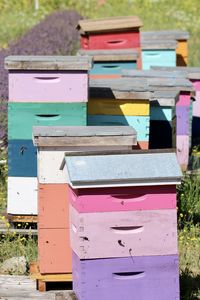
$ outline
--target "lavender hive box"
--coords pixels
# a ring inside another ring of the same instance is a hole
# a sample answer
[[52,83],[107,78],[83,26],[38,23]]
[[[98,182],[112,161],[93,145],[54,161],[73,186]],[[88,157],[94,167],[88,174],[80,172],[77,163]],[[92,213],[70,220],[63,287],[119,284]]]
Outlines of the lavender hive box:
[[177,119],[176,126],[177,135],[189,135],[190,127],[190,120],[189,122],[190,114],[190,108],[187,106],[177,106],[176,109],[176,115]]
[[73,252],[73,288],[77,296],[78,300],[155,300],[179,300],[179,283],[178,260],[178,255],[164,256],[129,257],[110,259],[80,260]]

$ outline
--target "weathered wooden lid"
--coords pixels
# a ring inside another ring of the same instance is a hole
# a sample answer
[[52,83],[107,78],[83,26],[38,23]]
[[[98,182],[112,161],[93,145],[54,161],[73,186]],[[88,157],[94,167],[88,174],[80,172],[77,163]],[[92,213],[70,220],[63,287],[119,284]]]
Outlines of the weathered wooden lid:
[[120,17],[102,18],[94,20],[95,19],[81,20],[78,23],[77,28],[81,33],[82,34],[93,32],[103,32],[118,31],[122,31],[126,29],[133,29],[141,27],[143,24],[139,17],[135,16],[122,16]]
[[162,151],[156,153],[139,151],[136,153],[122,154],[95,154],[87,155],[83,153],[74,155],[71,153],[70,155],[66,154],[65,159],[68,179],[70,185],[74,188],[107,187],[112,186],[134,186],[157,185],[179,184],[181,179],[182,175],[175,153],[164,152]]
[[78,55],[85,56],[85,55],[90,56],[92,57],[94,61],[136,61],[138,58],[139,54],[137,50],[133,49],[115,49],[113,50],[79,50]]
[[174,107],[178,101],[179,99],[179,91],[175,90],[166,91],[162,90],[160,91],[154,90],[151,95],[150,102],[155,105],[164,106],[169,106]]
[[174,70],[165,69],[153,68],[149,70],[133,70],[135,69],[130,70],[126,69],[122,70],[122,76],[124,77],[139,78],[143,77],[141,78],[187,78],[187,74],[178,70],[172,69]]
[[157,40],[158,39],[179,40],[188,40],[189,38],[189,32],[181,30],[161,30],[159,31],[145,31],[141,32],[141,39]]
[[9,56],[5,58],[5,69],[12,70],[78,70],[82,71],[83,70],[87,70],[91,69],[92,65],[92,58],[88,56]]
[[155,89],[159,90],[160,89],[165,90],[172,89],[176,89],[180,91],[187,91],[194,92],[194,89],[192,84],[188,79],[182,78],[163,78],[157,77],[159,78],[149,78],[147,79],[149,86],[150,90],[155,90]]
[[124,78],[106,79],[90,79],[89,86],[90,98],[99,98],[120,99],[133,99],[131,100],[138,99],[142,99],[140,100],[148,99],[150,98],[150,94],[147,80],[142,78],[135,79],[131,78],[127,78],[123,77]]
[[186,78],[191,79],[197,80],[200,79],[200,67],[180,67],[182,66],[176,67],[158,67],[154,66],[156,67],[151,67],[151,69],[158,71],[178,72],[179,73],[183,74]]
[[90,146],[113,146],[126,145],[131,146],[137,144],[137,134],[134,128],[130,126],[33,126],[33,141],[34,145],[39,147],[46,146],[52,147],[65,146],[71,147]]
[[168,50],[166,49],[175,50],[177,46],[177,42],[174,38],[174,40],[162,39],[157,39],[153,40],[145,37],[142,37],[141,40],[141,46],[143,50],[156,50],[163,49]]

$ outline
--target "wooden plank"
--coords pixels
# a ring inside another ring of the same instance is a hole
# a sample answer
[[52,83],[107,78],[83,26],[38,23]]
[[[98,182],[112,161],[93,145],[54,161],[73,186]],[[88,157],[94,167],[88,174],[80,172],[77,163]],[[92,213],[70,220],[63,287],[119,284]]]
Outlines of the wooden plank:
[[84,50],[82,49],[78,51],[78,55],[84,56],[87,55],[92,56],[94,62],[95,61],[135,61],[137,60],[139,56],[139,52],[137,50],[133,49],[123,49],[105,50]]
[[10,222],[15,223],[37,223],[38,219],[39,218],[35,215],[16,215],[8,214],[7,217]]
[[59,292],[55,294],[55,300],[77,300],[76,296],[74,292],[66,292],[68,293],[64,292]]
[[153,40],[145,37],[141,39],[141,48],[144,49],[157,49],[155,50],[162,49],[166,50],[170,49],[175,50],[177,46],[177,44],[176,40],[168,40],[162,39],[164,40],[159,39]]
[[187,77],[185,78],[192,79],[200,79],[200,68],[198,67],[185,67],[181,66],[173,67],[160,67],[156,66],[158,67],[152,67],[150,68],[154,70],[167,71],[172,72],[177,71],[181,73],[185,73],[183,74]]
[[185,72],[178,69],[177,71],[175,68],[171,67],[167,68],[153,67],[149,70],[127,70],[127,69],[122,71],[122,75],[123,77],[138,78],[179,78],[187,78],[187,74],[186,70]]
[[139,17],[135,16],[121,16],[123,17],[118,17],[104,18],[93,20],[95,19],[83,20],[79,20],[77,27],[78,30],[82,33],[98,32],[115,31],[122,31],[126,29],[136,29],[142,26],[143,24]]
[[141,39],[147,38],[152,40],[156,40],[162,38],[162,39],[166,39],[173,40],[171,39],[181,40],[185,40],[189,39],[189,32],[181,30],[161,30],[159,31],[145,31],[141,32]]
[[13,233],[21,235],[33,236],[37,236],[38,235],[38,231],[35,229],[26,229],[12,228],[6,229],[8,228],[0,228],[0,235],[4,235],[10,233],[12,234]]
[[88,71],[92,66],[92,61],[91,57],[77,56],[23,56],[19,55],[21,56],[9,56],[5,58],[5,63],[4,65],[5,69],[10,70],[64,70],[66,71],[73,70]]

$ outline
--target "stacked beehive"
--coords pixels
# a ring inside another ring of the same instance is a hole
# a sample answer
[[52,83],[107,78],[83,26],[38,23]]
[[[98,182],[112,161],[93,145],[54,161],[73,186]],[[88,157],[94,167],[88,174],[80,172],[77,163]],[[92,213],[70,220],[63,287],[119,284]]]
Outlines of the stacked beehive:
[[94,154],[79,153],[75,154],[67,154],[65,159],[66,163],[65,167],[69,184],[70,219],[71,243],[73,254],[73,287],[78,300],[108,300],[112,299],[119,300],[123,299],[130,300],[160,300],[179,299],[179,280],[177,246],[176,195],[176,184],[180,183],[181,173],[174,153],[145,153],[141,151],[136,153]]
[[129,150],[137,142],[135,130],[129,126],[117,127],[94,127],[78,126],[74,127],[68,126],[64,126],[48,127],[44,126],[42,127],[33,127],[34,145],[38,147],[38,179],[39,183],[38,204],[38,239],[39,269],[41,274],[64,274],[72,272],[72,268],[71,251],[69,239],[69,203],[68,203],[66,178],[60,168],[64,155],[65,151],[96,150],[104,150],[108,149]]
[[[156,43],[156,40],[169,41],[177,41],[176,54],[176,65],[179,66],[186,66],[188,62],[188,44],[189,34],[187,31],[177,30],[163,30],[159,31],[153,31],[141,32],[141,40],[144,41],[152,41],[152,44]],[[168,58],[169,60],[170,55],[169,51],[167,51],[165,55],[165,59]],[[166,65],[164,61],[163,61],[161,65],[162,66]],[[171,56],[173,56],[173,55],[171,51]],[[171,63],[168,66],[172,66]],[[156,64],[152,64],[152,66],[154,65]]]
[[[173,146],[177,148],[177,152],[178,160],[183,170],[186,170],[188,165],[189,159],[189,152],[191,141],[192,109],[192,102],[191,97],[194,93],[194,89],[191,82],[180,72],[176,71],[176,72],[163,71],[149,70],[141,71],[137,70],[133,71],[126,71],[128,70],[122,72],[124,77],[130,77],[134,79],[142,78],[147,80],[149,87],[149,91],[163,91],[169,95],[170,92],[179,92],[178,102],[176,97],[174,102],[172,103],[176,106],[169,105],[169,101],[167,99],[168,106],[167,104],[161,107],[162,117],[163,120],[158,121],[153,113],[155,105],[152,101],[151,109],[150,118],[150,130],[151,134],[150,138],[153,137],[153,140],[151,140],[151,146],[156,147],[159,145],[159,147],[164,147],[161,145],[165,144],[166,136],[164,136],[164,133],[166,133],[166,128],[169,133],[168,136],[171,136],[170,140],[172,143],[173,136],[176,135],[175,142],[174,140]],[[166,108],[170,113],[170,122],[164,118],[166,118]],[[162,127],[163,129],[163,135],[159,133]],[[161,138],[161,142],[159,143],[158,139],[159,135]],[[157,141],[154,140],[155,136]]]
[[94,56],[94,65],[91,74],[93,77],[97,77],[101,76],[106,77],[115,77],[120,76],[122,68],[128,69],[135,68],[141,68],[141,56],[140,33],[140,28],[142,24],[141,20],[135,16],[130,16],[128,17],[113,17],[108,19],[86,20],[80,20],[77,27],[81,35],[81,55],[88,55],[87,54]]
[[88,125],[96,125],[103,126],[107,125],[113,126],[130,125],[136,130],[137,136],[138,148],[145,149],[149,149],[149,140],[150,106],[149,102],[150,96],[147,83],[145,80],[135,80],[124,78],[120,78],[116,79],[106,79],[90,80],[90,96],[88,104]]
[[152,39],[151,37],[147,38],[146,36],[141,33],[141,37],[142,57],[142,69],[144,70],[148,70],[152,66],[169,66],[173,67],[176,66],[176,52],[177,42],[174,40],[168,40],[162,39],[164,40]]
[[11,56],[6,58],[5,62],[5,66],[9,71],[9,93],[8,116],[8,162],[9,166],[8,177],[8,198],[7,209],[8,213],[16,215],[37,215],[37,173],[36,150],[32,142],[32,126],[35,125],[75,125],[86,125],[87,111],[86,103],[88,98],[88,70],[91,66],[91,60],[85,57],[47,56]]

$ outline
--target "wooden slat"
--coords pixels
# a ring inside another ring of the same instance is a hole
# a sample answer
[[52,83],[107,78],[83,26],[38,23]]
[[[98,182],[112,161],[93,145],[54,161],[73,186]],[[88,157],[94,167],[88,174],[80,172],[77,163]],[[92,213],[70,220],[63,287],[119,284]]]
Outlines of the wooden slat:
[[92,68],[92,61],[91,57],[81,56],[9,56],[5,58],[5,69],[12,70],[75,70],[86,71]]
[[116,61],[135,61],[138,59],[139,55],[138,51],[134,49],[124,49],[106,50],[81,50],[83,49],[79,50],[78,54],[82,56],[92,56],[93,60],[96,61],[109,61],[107,62]]
[[162,39],[168,39],[173,40],[171,39],[182,40],[187,40],[189,37],[189,32],[181,30],[161,30],[159,31],[145,31],[141,32],[141,38],[147,38],[152,40],[156,40],[161,38]]
[[9,233],[13,234],[13,233],[17,235],[19,234],[20,235],[26,235],[37,236],[38,232],[36,229],[26,229],[12,228],[6,229],[8,228],[0,228],[0,235],[5,235]]
[[185,78],[192,79],[196,79],[196,80],[200,79],[200,67],[180,67],[182,66],[174,67],[162,67],[154,66],[156,67],[151,67],[151,69],[156,70],[167,71],[171,72],[173,71],[177,71],[182,73],[187,77]]
[[38,217],[34,215],[14,215],[8,214],[7,217],[9,221],[14,223],[14,222],[18,223],[16,222],[23,223],[37,223]]
[[96,32],[117,31],[121,31],[127,29],[135,29],[141,27],[143,24],[139,18],[140,17],[134,16],[123,16],[121,17],[104,18],[93,20],[81,20],[78,22],[77,29],[83,33]]
[[144,37],[144,38],[141,39],[141,48],[144,49],[148,50],[152,49],[156,49],[156,50],[160,49],[164,49],[165,50],[170,49],[175,50],[177,46],[177,44],[176,40],[168,40],[162,39],[164,40],[158,39],[154,40],[150,39]]

